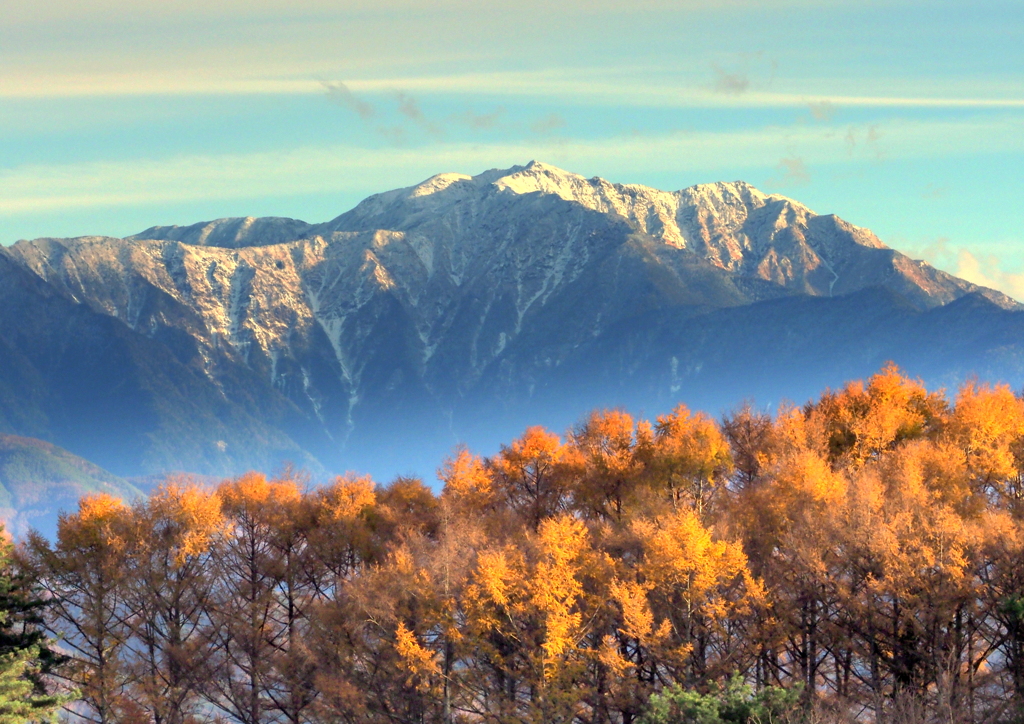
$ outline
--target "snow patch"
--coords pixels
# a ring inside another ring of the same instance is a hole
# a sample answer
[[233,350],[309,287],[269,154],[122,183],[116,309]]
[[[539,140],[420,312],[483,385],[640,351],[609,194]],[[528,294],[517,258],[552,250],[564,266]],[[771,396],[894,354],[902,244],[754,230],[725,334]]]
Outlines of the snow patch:
[[468,175],[457,173],[441,173],[430,178],[413,188],[409,196],[414,198],[431,195],[443,191],[459,181],[472,181],[472,177]]

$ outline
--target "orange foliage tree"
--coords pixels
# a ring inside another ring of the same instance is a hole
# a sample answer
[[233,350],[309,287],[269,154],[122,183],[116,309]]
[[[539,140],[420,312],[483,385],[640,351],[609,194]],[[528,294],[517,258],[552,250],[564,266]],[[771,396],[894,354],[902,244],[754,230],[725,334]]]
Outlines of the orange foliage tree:
[[1020,721],[1024,708],[1024,402],[1007,387],[968,383],[951,400],[888,366],[875,376],[770,415],[745,405],[719,422],[681,406],[650,423],[618,410],[592,412],[563,437],[535,426],[485,460],[460,447],[439,469],[440,494],[413,477],[382,485],[351,474],[307,490],[294,479],[245,474],[210,490],[181,479],[131,507],[104,496],[83,499],[77,512],[62,517],[54,545],[35,535],[22,546],[21,561],[53,600],[48,623],[75,662],[71,674],[82,694],[75,713],[94,722],[191,723],[212,715],[247,724],[343,722],[632,724],[644,713],[650,695],[677,684],[708,693],[737,675],[754,687],[798,687],[805,713],[822,722]]

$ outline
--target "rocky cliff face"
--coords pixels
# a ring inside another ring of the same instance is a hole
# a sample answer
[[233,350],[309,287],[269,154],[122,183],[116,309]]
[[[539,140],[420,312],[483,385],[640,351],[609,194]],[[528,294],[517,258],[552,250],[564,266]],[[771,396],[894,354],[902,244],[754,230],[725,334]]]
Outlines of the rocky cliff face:
[[[128,468],[103,460],[115,472],[155,471],[173,461],[183,468],[199,458],[203,472],[220,472],[267,460],[267,440],[276,452],[304,462],[307,454],[335,469],[346,467],[355,450],[379,450],[384,438],[400,452],[412,438],[434,437],[446,446],[463,436],[459,429],[533,400],[551,406],[585,368],[588,379],[628,377],[644,365],[677,370],[665,379],[649,375],[661,397],[685,395],[678,369],[681,356],[699,366],[700,348],[663,332],[667,320],[709,319],[708,314],[758,307],[776,300],[829,300],[877,288],[913,317],[971,294],[1009,315],[1019,305],[996,291],[978,288],[886,247],[870,232],[740,182],[702,185],[672,193],[584,177],[537,163],[470,176],[442,173],[414,187],[377,194],[332,221],[316,225],[289,219],[227,219],[185,227],[154,227],[127,239],[88,237],[20,242],[4,253],[12,274],[30,275],[33,284],[72,309],[115,324],[135,345],[158,347],[226,411],[244,409],[260,432],[246,434],[248,443],[197,425],[192,437],[213,436],[200,455],[172,452],[183,445],[160,392],[151,396],[152,422],[145,433],[167,456],[137,456]],[[615,404],[581,395],[573,404]]]

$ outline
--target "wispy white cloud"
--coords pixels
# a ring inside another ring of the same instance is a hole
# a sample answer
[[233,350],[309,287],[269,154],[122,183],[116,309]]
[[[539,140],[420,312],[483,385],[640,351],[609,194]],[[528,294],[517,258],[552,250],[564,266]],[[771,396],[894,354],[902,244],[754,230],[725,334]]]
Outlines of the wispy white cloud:
[[[598,174],[629,183],[637,174],[670,172],[686,169],[688,173],[703,172],[713,181],[723,166],[777,168],[781,152],[793,162],[781,169],[790,182],[804,180],[809,166],[848,161],[840,130],[816,125],[728,132],[684,132],[654,136],[633,135],[587,140],[533,138],[504,143],[433,143],[413,148],[370,149],[339,145],[313,146],[278,152],[185,156],[167,159],[61,165],[27,165],[0,172],[0,216],[13,216],[51,210],[112,207],[195,200],[254,198],[345,191],[372,192],[415,182],[441,171],[475,172],[486,168],[509,166],[535,157],[587,174]],[[891,158],[917,158],[948,154],[1024,150],[1024,122],[1011,118],[956,122],[891,122],[876,129],[881,149]],[[799,157],[789,153],[790,148],[799,149]]]
[[[205,19],[244,16],[367,14],[382,15],[394,22],[396,13],[406,12],[429,13],[480,11],[489,7],[501,9],[506,3],[491,0],[381,0],[370,7],[364,0],[219,0],[216,4],[199,0],[176,0],[172,2],[140,3],[135,0],[81,0],[71,3],[64,0],[16,0],[6,8],[9,22],[23,24],[65,22],[97,17],[108,18],[129,15],[158,18],[190,18]],[[577,13],[582,12],[616,14],[684,9],[708,12],[721,12],[752,7],[781,9],[786,8],[830,7],[865,5],[904,5],[907,1],[881,0],[717,0],[712,5],[703,0],[634,0],[627,4],[617,0],[569,0],[553,5],[546,0],[519,0],[516,7],[518,12]]]
[[975,284],[999,290],[1020,301],[1024,301],[1024,271],[1020,270],[1019,264],[1013,264],[1005,255],[993,253],[984,253],[953,244],[949,238],[941,237],[922,247],[907,249],[907,253],[916,258],[920,258],[937,267]]
[[449,121],[462,124],[473,130],[483,131],[495,129],[502,125],[502,118],[506,112],[504,107],[499,106],[495,109],[487,113],[476,113],[471,110],[467,110],[449,117]]
[[530,126],[530,130],[534,133],[542,135],[550,134],[565,128],[567,124],[565,119],[561,114],[551,113],[533,122]]
[[[513,4],[496,0],[383,0],[371,4],[360,0],[171,0],[143,3],[134,0],[14,0],[5,4],[0,36],[4,62],[0,66],[0,95],[27,97],[183,93],[316,92],[316,79],[390,79],[388,90],[420,90],[395,80],[407,75],[459,71],[527,70],[588,67],[595,80],[642,61],[656,67],[696,68],[706,77],[709,59],[720,63],[724,74],[745,85],[756,79],[764,51],[729,54],[719,48],[747,45],[736,33],[750,32],[728,21],[756,13],[784,12],[800,18],[807,7],[860,11],[866,0],[634,0],[628,3],[621,0],[519,0]],[[665,44],[675,32],[702,20],[713,20],[728,29],[713,53],[706,52],[707,42]],[[454,74],[438,76],[443,91],[460,86]],[[920,0],[875,0],[868,5],[907,5]],[[619,92],[628,93],[628,78]]]
[[957,261],[953,274],[979,285],[1000,290],[1019,301],[1024,301],[1024,272],[1018,272],[1007,271],[1004,267],[1004,260],[995,255],[983,256],[976,255],[967,249],[962,248],[957,251]]
[[736,53],[730,60],[727,65],[723,65],[724,60],[712,62],[711,67],[714,74],[714,81],[710,88],[716,92],[731,95],[740,95],[752,90],[764,91],[772,87],[778,68],[778,60],[769,57],[762,51]]
[[[608,80],[608,73],[598,71],[567,73],[557,71],[545,71],[533,73],[497,73],[350,81],[349,85],[355,90],[378,92],[403,88],[424,92],[511,95],[585,99],[664,107],[733,107],[740,108],[805,107],[828,108],[833,114],[837,107],[894,107],[971,108],[1024,108],[1024,97],[989,98],[961,96],[858,95],[756,91],[745,85],[743,77],[729,75],[726,84],[731,92],[706,88],[699,84],[682,84],[670,82],[637,83],[635,77]],[[300,93],[300,86],[291,86]]]
[[[214,74],[187,68],[150,69],[143,72],[98,72],[79,73],[0,70],[0,98],[67,98],[80,97],[176,95],[291,95],[322,94],[326,91],[339,102],[351,103],[353,94],[430,94],[554,98],[566,101],[640,107],[717,108],[809,108],[816,119],[827,121],[842,107],[968,109],[1024,108],[1024,96],[1017,84],[987,87],[991,97],[968,95],[969,87],[954,87],[952,92],[930,95],[829,93],[755,90],[745,75],[720,71],[710,88],[699,78],[654,78],[642,68],[498,72],[324,80],[324,66],[297,67],[290,63],[283,68],[237,68]],[[813,85],[842,85],[821,80]],[[648,82],[637,82],[638,74],[649,78]],[[300,77],[312,74],[316,79]]]
[[835,117],[837,110],[834,104],[828,100],[822,101],[813,101],[808,103],[808,108],[814,121],[829,122]]
[[395,91],[393,95],[397,103],[398,114],[407,121],[423,130],[431,137],[438,139],[443,138],[445,134],[442,127],[427,117],[423,111],[419,100],[405,91]]

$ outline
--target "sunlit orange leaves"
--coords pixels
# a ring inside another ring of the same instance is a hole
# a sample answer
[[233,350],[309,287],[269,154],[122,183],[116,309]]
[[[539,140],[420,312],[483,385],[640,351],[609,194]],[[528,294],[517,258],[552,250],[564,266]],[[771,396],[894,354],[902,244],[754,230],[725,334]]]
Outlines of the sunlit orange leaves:
[[147,543],[151,546],[167,546],[172,552],[174,560],[181,566],[188,559],[207,551],[218,534],[223,531],[224,521],[221,510],[221,500],[217,495],[189,481],[175,481],[159,489],[150,498],[141,521],[152,530],[154,538]]
[[960,390],[957,396],[954,411],[949,424],[950,440],[963,451],[967,463],[975,478],[981,484],[994,486],[998,491],[1003,492],[1002,481],[1015,474],[1021,463],[1020,446],[1016,444],[1024,435],[1024,403],[1014,395],[1005,384],[993,387],[968,382]]
[[511,598],[511,590],[520,580],[522,573],[519,566],[512,563],[510,553],[502,550],[480,552],[477,557],[477,565],[470,593],[477,600],[490,602],[500,608],[504,608],[509,605]]
[[671,414],[658,417],[655,431],[652,470],[657,481],[669,489],[675,498],[683,497],[702,517],[711,499],[732,469],[732,459],[728,443],[717,425],[703,413],[691,414],[687,406],[679,405]]
[[941,394],[928,392],[920,382],[906,377],[891,363],[868,381],[867,385],[860,381],[849,383],[838,393],[825,393],[819,402],[811,406],[809,418],[817,425],[823,426],[828,436],[827,443],[829,455],[834,460],[844,460],[850,464],[858,465],[876,457],[900,442],[935,432],[947,406]]
[[546,663],[552,663],[577,643],[582,616],[574,606],[582,591],[580,576],[583,556],[588,549],[588,535],[586,529],[580,521],[568,516],[561,516],[546,520],[542,523],[538,534],[539,558],[531,578],[531,588],[532,600],[544,617],[545,632],[543,646],[546,656]]
[[408,672],[411,681],[416,681],[416,685],[422,687],[429,687],[429,677],[438,672],[438,665],[433,653],[422,646],[415,636],[406,626],[404,622],[399,622],[395,634],[395,648],[400,658],[402,667]]
[[444,485],[444,493],[477,509],[492,503],[494,493],[492,480],[486,469],[482,460],[464,448],[459,448],[453,457],[448,458],[438,472],[438,477]]
[[79,502],[79,511],[75,514],[65,514],[60,517],[58,524],[58,539],[63,546],[70,548],[93,548],[103,545],[121,545],[121,534],[116,528],[123,520],[129,509],[121,499],[105,494],[85,496]]
[[353,519],[365,510],[373,506],[376,499],[375,485],[370,477],[349,475],[335,478],[333,482],[323,489],[319,498],[321,508],[334,520],[340,521]]
[[292,504],[299,500],[301,496],[298,486],[294,481],[268,480],[264,475],[257,473],[248,473],[238,478],[227,480],[217,488],[217,494],[221,500],[224,513],[236,515],[242,513],[252,516],[257,516],[269,507]]
[[661,590],[677,592],[690,608],[708,607],[707,614],[714,616],[724,615],[727,603],[720,587],[733,581],[746,572],[746,558],[739,544],[714,539],[710,530],[704,527],[693,511],[683,509],[651,521],[641,520],[632,525],[644,547],[644,558],[641,569],[647,579]]
[[907,712],[923,712],[921,721],[1008,721],[1003,702],[1024,700],[1024,403],[1006,387],[967,384],[951,402],[889,366],[873,377],[772,415],[747,405],[717,421],[680,405],[651,424],[620,410],[593,411],[563,437],[535,426],[486,460],[461,447],[440,467],[441,495],[416,478],[402,476],[385,485],[350,474],[305,491],[293,480],[246,473],[209,491],[186,479],[175,481],[130,507],[105,496],[83,499],[78,513],[62,516],[57,547],[34,537],[27,557],[58,613],[50,623],[76,657],[75,682],[94,721],[155,720],[185,723],[214,712],[232,721],[345,722],[563,722],[574,724],[640,721],[650,695],[673,684],[712,692],[736,672],[752,686],[804,687],[802,701],[812,719],[902,721]]

